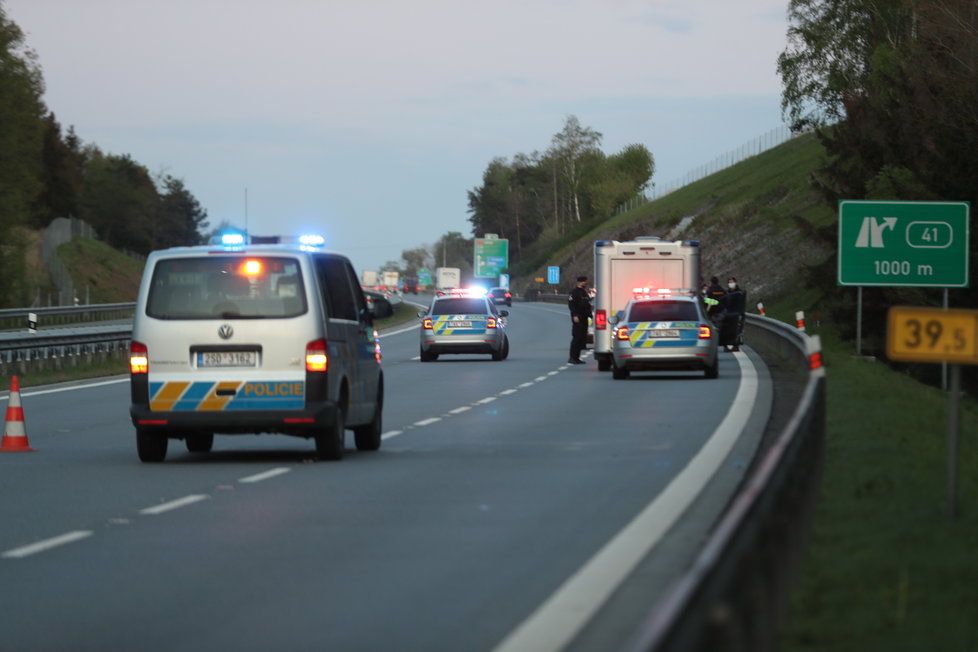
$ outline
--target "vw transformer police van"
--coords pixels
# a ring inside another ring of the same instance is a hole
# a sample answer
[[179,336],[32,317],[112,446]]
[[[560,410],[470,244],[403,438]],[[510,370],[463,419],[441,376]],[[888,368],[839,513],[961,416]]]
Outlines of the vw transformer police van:
[[633,297],[635,288],[665,289],[695,293],[700,283],[700,252],[698,240],[668,241],[657,237],[643,236],[627,242],[604,240],[594,242],[594,285],[596,292],[594,310],[594,355],[600,371],[609,371],[612,366],[612,333],[609,327],[609,318],[622,311]]
[[165,459],[169,439],[182,439],[190,452],[209,452],[216,434],[277,433],[314,439],[316,451],[321,459],[340,459],[344,451],[346,429],[353,429],[358,450],[376,450],[380,447],[384,390],[380,351],[369,310],[352,265],[346,257],[318,249],[323,239],[306,238],[295,244],[253,245],[239,234],[217,245],[169,249],[152,253],[147,260],[136,304],[130,354],[131,412],[139,458],[146,463]]

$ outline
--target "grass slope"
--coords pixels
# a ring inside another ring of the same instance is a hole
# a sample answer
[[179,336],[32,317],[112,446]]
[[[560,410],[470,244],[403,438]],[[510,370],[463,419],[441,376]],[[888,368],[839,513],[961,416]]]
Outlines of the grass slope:
[[83,303],[86,298],[86,288],[90,294],[90,303],[114,303],[135,301],[144,265],[143,261],[128,256],[97,240],[79,238],[58,247],[58,255],[71,275],[77,296]]

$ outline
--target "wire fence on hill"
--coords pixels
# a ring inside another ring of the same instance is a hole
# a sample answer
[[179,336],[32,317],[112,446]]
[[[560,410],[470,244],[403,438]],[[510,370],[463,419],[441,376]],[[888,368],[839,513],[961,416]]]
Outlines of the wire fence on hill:
[[771,130],[741,145],[718,156],[708,163],[690,170],[681,177],[663,184],[657,184],[647,193],[640,193],[617,207],[614,212],[615,215],[630,210],[664,196],[674,191],[701,179],[782,144],[800,135],[802,132],[792,132],[786,125]]

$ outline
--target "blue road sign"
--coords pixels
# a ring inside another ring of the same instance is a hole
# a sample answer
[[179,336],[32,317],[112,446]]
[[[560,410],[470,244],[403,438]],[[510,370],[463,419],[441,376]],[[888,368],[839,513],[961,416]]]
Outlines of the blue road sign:
[[560,274],[560,270],[559,266],[548,266],[548,274],[547,276],[549,284],[555,285],[559,284]]

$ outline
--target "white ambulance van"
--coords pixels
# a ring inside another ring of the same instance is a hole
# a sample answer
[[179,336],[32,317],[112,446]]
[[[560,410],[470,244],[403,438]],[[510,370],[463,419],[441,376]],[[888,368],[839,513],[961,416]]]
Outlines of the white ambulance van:
[[170,439],[183,440],[189,452],[210,452],[215,434],[278,433],[313,439],[320,459],[340,459],[344,452],[346,428],[354,431],[357,450],[376,450],[380,447],[384,390],[379,348],[373,328],[373,319],[350,260],[307,244],[251,245],[238,236],[227,244],[167,249],[148,256],[136,304],[130,355],[131,387],[131,418],[136,430],[137,454],[143,462],[163,462]]
[[612,333],[608,323],[609,317],[616,315],[633,298],[636,288],[668,289],[674,291],[695,293],[700,284],[700,249],[698,240],[668,241],[652,236],[644,236],[625,242],[608,240],[596,241],[594,245],[594,287],[596,291],[594,310],[594,355],[600,371],[609,371],[612,366]]

